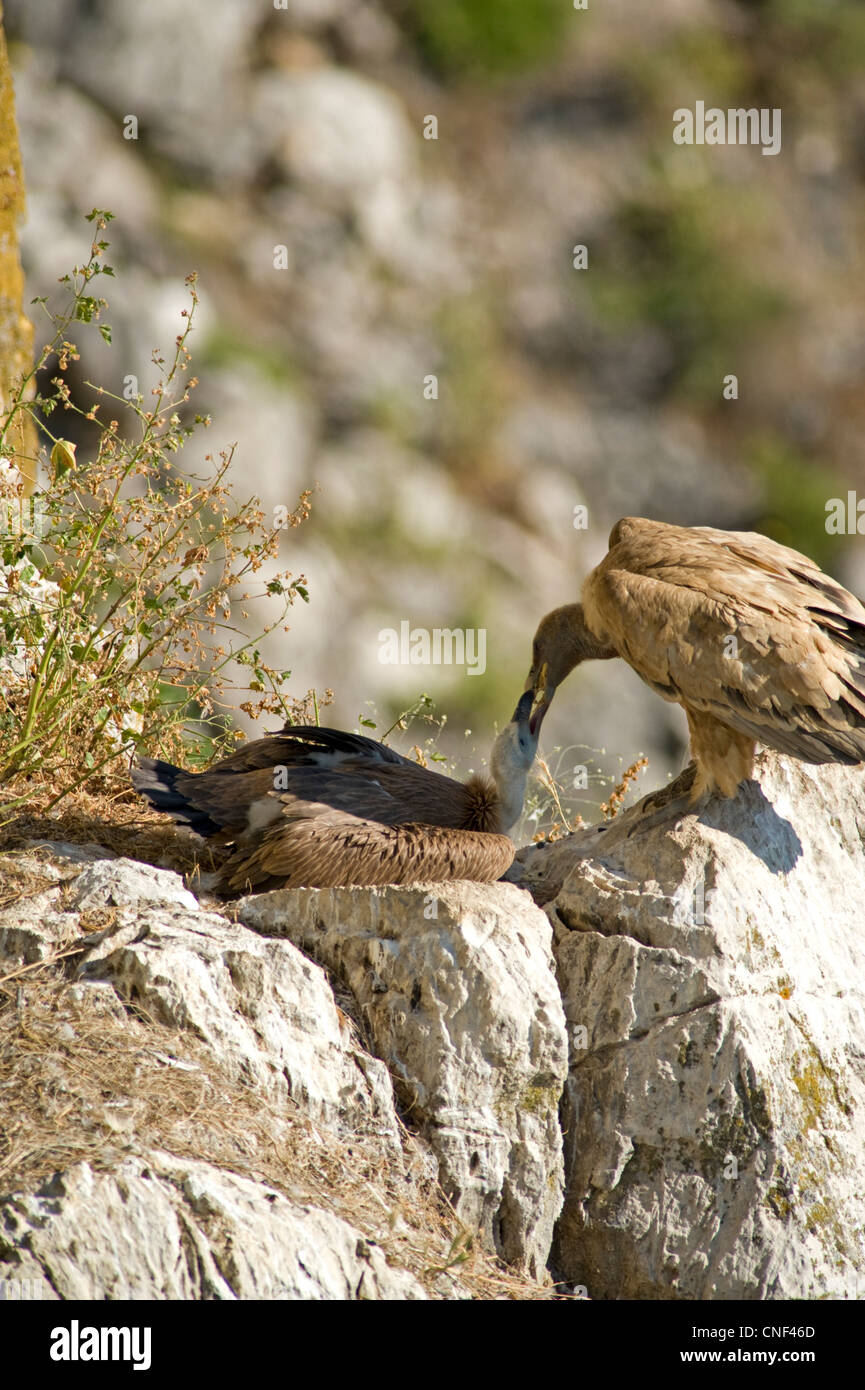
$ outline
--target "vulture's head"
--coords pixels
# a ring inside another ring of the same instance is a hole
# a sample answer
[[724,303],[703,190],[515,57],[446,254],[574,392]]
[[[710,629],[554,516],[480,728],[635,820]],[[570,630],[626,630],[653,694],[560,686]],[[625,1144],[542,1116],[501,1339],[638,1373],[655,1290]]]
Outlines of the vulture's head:
[[529,718],[530,732],[537,738],[544,717],[558,686],[576,666],[589,654],[586,648],[586,639],[589,635],[585,627],[582,604],[570,604],[551,611],[542,620],[534,637],[532,651],[532,663],[525,685],[525,691],[532,693],[533,698]]
[[538,733],[530,728],[530,718],[534,694],[528,689],[521,697],[509,723],[500,732],[493,746],[490,762],[490,769],[499,795],[502,830],[507,831],[521,816],[527,778],[537,753]]

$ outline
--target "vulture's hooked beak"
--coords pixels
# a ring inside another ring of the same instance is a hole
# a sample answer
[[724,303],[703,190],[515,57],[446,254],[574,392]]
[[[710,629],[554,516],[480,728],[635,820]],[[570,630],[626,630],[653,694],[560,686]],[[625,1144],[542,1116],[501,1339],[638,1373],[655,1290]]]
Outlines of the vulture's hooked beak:
[[532,691],[533,699],[529,719],[530,733],[534,736],[538,733],[554,693],[554,687],[548,686],[548,666],[545,661],[539,668],[533,684]]

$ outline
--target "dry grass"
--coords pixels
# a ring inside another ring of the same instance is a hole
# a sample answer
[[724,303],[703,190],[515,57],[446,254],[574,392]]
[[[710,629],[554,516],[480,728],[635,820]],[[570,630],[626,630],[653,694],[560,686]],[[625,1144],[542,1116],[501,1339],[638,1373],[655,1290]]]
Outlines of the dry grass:
[[[203,1161],[270,1185],[292,1200],[320,1207],[345,1219],[382,1248],[389,1262],[412,1272],[431,1296],[521,1300],[555,1298],[554,1290],[516,1274],[474,1244],[430,1173],[425,1150],[407,1129],[402,1129],[402,1155],[386,1151],[379,1136],[361,1133],[339,1136],[311,1119],[298,1105],[277,1103],[223,1071],[215,1054],[191,1034],[166,1027],[138,1010],[125,1009],[106,992],[74,984],[75,956],[86,947],[86,938],[50,959],[0,973],[0,1193],[32,1189],[56,1172],[84,1160],[97,1170],[109,1171],[126,1155],[144,1156],[158,1170],[151,1150]],[[123,789],[107,786],[92,794],[78,793],[46,816],[37,802],[0,843],[0,905],[43,891],[58,881],[56,872],[40,871],[40,851],[13,852],[34,836],[74,842],[94,841],[128,853],[133,824],[135,857],[160,864],[173,857],[178,868],[193,868],[198,857],[161,819],[144,812]],[[352,1012],[351,1001],[338,998],[343,1008]]]
[[333,1211],[382,1248],[389,1262],[412,1272],[432,1296],[522,1300],[553,1297],[553,1291],[512,1273],[474,1245],[428,1173],[422,1149],[407,1130],[402,1133],[402,1156],[385,1160],[381,1142],[375,1135],[354,1134],[342,1140],[293,1106],[276,1106],[258,1091],[222,1073],[208,1049],[189,1035],[165,1028],[142,1016],[118,1018],[61,975],[56,961],[0,983],[0,1192],[34,1188],[57,1171],[84,1160],[98,1171],[109,1171],[126,1155],[146,1156],[156,1169],[151,1150],[162,1150],[181,1159],[200,1160],[271,1186],[293,1200]]
[[[89,786],[68,795],[54,807],[53,787],[33,780],[25,811],[16,808],[14,816],[4,817],[3,798],[0,794],[0,853],[28,847],[28,859],[33,857],[32,842],[36,840],[82,844],[97,843],[121,856],[132,857],[160,867],[168,867],[193,879],[200,873],[210,872],[218,864],[210,848],[203,842],[185,834],[163,816],[148,809],[124,776],[94,779]],[[10,860],[0,858],[0,897],[4,892],[4,878],[13,866]]]
[[[534,844],[552,843],[586,827],[587,823],[581,814],[572,814],[566,806],[561,782],[546,760],[539,756],[537,762],[539,771],[537,780],[541,790],[541,796],[550,823],[534,833],[531,840]],[[607,822],[613,820],[620,812],[632,784],[649,766],[649,759],[642,755],[626,769],[606,800],[602,801],[598,808]]]

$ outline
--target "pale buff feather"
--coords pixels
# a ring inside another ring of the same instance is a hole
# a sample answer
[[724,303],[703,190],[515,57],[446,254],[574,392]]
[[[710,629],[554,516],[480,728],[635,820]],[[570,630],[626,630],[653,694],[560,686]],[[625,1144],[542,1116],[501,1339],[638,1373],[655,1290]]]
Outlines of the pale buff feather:
[[685,707],[698,774],[693,795],[715,789],[732,796],[740,781],[752,775],[756,742],[812,763],[865,761],[865,606],[808,558],[759,534],[674,526],[639,518],[625,518],[612,529],[608,554],[583,583],[582,603],[557,610],[540,623],[530,679],[538,689],[540,666],[546,665],[548,698],[570,669],[588,656],[621,656],[658,694]]

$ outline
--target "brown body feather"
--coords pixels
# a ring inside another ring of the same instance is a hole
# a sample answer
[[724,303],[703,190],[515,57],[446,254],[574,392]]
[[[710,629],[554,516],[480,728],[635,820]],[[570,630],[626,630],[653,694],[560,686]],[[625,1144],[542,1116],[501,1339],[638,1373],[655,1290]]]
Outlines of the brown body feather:
[[387,825],[353,816],[323,814],[288,823],[281,819],[250,845],[241,846],[222,869],[221,884],[231,892],[261,891],[273,887],[326,887],[343,885],[366,886],[463,879],[494,882],[512,864],[515,848],[508,836],[439,827],[428,823]]
[[[464,784],[422,767],[370,738],[325,728],[289,727],[241,748],[202,774],[188,773],[164,763],[143,758],[132,774],[133,784],[153,805],[204,836],[235,847],[220,873],[220,885],[229,891],[300,886],[370,885],[464,878],[493,882],[510,866],[514,853],[500,789],[488,778],[476,775]],[[531,700],[524,700],[525,728]]]
[[549,664],[549,692],[580,659],[621,655],[658,694],[685,707],[698,774],[693,796],[711,788],[732,796],[740,781],[752,775],[756,742],[811,763],[856,763],[865,760],[865,606],[806,557],[759,534],[674,526],[639,518],[624,518],[611,531],[609,553],[584,582],[582,602],[547,616],[538,632],[534,680],[539,662]]

